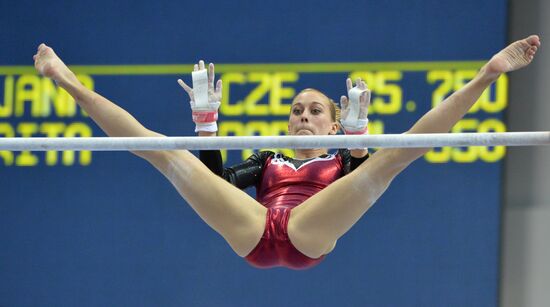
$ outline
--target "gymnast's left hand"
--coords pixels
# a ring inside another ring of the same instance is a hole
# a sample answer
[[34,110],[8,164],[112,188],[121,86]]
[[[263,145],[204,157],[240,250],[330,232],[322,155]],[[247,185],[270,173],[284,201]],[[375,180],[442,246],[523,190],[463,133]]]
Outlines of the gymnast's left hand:
[[341,104],[341,119],[340,121],[345,132],[345,134],[367,134],[368,132],[367,126],[368,122],[368,109],[370,102],[371,93],[364,81],[359,78],[357,78],[355,88],[350,78],[349,77],[346,81],[349,99],[345,96],[341,96],[340,102]]

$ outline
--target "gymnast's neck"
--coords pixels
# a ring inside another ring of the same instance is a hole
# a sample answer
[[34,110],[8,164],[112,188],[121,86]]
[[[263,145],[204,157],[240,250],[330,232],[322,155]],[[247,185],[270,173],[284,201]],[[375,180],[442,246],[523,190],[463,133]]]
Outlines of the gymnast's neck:
[[327,149],[299,149],[295,150],[295,159],[303,160],[318,157],[324,155],[328,153]]

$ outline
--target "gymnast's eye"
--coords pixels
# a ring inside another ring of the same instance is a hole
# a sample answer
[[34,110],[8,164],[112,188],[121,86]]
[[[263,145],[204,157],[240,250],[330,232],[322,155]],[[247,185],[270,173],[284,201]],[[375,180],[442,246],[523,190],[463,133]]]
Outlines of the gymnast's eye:
[[301,114],[301,110],[299,108],[296,108],[292,109],[292,114],[296,115],[300,115]]
[[322,111],[322,110],[316,108],[311,111],[313,113],[311,114],[317,115],[323,112]]

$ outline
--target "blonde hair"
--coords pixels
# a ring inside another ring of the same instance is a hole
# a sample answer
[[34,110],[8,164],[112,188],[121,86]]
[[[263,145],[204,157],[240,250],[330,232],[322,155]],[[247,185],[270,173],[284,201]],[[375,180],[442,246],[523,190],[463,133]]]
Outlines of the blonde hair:
[[335,122],[339,123],[340,119],[341,110],[339,106],[330,98],[325,94],[319,90],[312,88],[308,88],[301,90],[294,98],[293,103],[295,102],[294,101],[300,94],[308,92],[314,92],[319,94],[326,98],[326,99],[329,103],[329,106],[331,114],[331,119]]

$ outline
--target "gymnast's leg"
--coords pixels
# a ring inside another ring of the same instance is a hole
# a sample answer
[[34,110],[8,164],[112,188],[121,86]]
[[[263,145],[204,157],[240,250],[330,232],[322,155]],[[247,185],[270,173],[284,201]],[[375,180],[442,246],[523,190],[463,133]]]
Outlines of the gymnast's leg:
[[[223,236],[238,255],[245,256],[255,247],[264,232],[266,209],[245,193],[214,174],[187,150],[178,151],[138,151],[133,153],[151,162],[170,181],[198,214],[215,230]],[[58,85],[65,89],[90,116],[109,137],[164,137],[146,128],[127,112],[112,102],[98,94],[85,88],[77,79],[75,75],[61,60],[50,47],[42,44],[34,57],[36,69],[43,75],[56,81]]]
[[[424,148],[414,148],[410,149],[384,149],[377,152],[357,169],[348,175],[338,180],[297,207],[291,213],[288,226],[288,234],[292,242],[297,249],[309,257],[316,258],[331,251],[337,239],[348,231],[385,191],[393,179],[411,163],[430,149]],[[476,77],[461,89],[449,97],[439,105],[427,113],[410,129],[407,133],[441,133],[448,132],[458,120],[464,116],[486,88],[502,74],[524,67],[531,62],[540,44],[539,38],[535,35],[513,43],[498,53],[481,69]]]
[[267,209],[247,194],[213,173],[198,159],[188,151],[179,151],[177,155],[173,155],[170,159],[169,165],[163,173],[170,181],[182,196],[208,225],[222,235],[237,254],[242,257],[248,255],[261,239],[265,229]]

